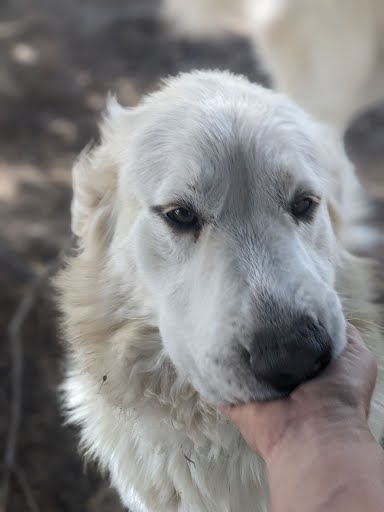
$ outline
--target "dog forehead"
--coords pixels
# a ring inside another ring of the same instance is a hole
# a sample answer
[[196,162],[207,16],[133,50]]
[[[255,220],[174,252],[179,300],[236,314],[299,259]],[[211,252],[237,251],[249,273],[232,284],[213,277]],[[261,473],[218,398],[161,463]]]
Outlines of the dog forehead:
[[[255,122],[251,116],[219,111],[214,111],[208,117],[188,122],[174,130],[171,122],[166,123],[167,131],[151,132],[142,148],[138,172],[145,184],[145,189],[151,197],[151,202],[164,205],[178,196],[197,196],[207,200],[212,207],[223,203],[223,199],[234,205],[251,204],[252,200],[257,198],[259,202],[267,201],[279,195],[286,195],[295,182],[309,177],[312,169],[311,147],[310,143],[299,139],[298,130],[281,130],[273,121]],[[306,156],[303,146],[308,150]]]
[[174,196],[198,192],[209,197],[211,204],[225,196],[245,197],[251,193],[263,192],[261,198],[283,192],[297,176],[306,174],[316,158],[316,139],[311,132],[313,125],[307,116],[286,98],[247,81],[224,73],[198,73],[184,76],[180,79],[172,80],[168,86],[148,99],[144,106],[145,119],[135,138],[135,171],[139,184],[144,183],[144,191],[153,203],[164,204]]

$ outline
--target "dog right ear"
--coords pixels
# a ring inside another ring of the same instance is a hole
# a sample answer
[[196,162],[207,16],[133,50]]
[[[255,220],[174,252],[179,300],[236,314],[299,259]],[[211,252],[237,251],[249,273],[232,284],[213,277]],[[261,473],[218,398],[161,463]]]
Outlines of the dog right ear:
[[354,167],[347,155],[344,146],[344,142],[336,130],[324,125],[319,125],[320,129],[320,135],[325,158],[324,167],[326,171],[325,180],[325,190],[328,210],[334,231],[337,233],[339,240],[350,246],[353,231],[356,231],[356,227],[368,213],[367,204],[364,191],[354,171]]
[[[72,175],[73,196],[71,207],[71,230],[81,241],[97,228],[99,228],[100,220],[109,217],[109,222],[113,221],[111,217],[117,180],[117,165],[115,159],[113,141],[118,125],[130,116],[130,110],[121,107],[114,98],[109,98],[106,111],[100,130],[101,140],[98,145],[89,145],[82,151],[73,168]],[[103,227],[108,230],[109,225]]]

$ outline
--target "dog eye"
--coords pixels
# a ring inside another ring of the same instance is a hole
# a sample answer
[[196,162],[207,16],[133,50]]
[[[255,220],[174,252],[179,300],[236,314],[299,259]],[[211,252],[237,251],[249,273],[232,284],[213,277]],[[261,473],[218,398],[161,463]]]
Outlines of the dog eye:
[[191,211],[185,208],[180,207],[169,211],[165,213],[167,219],[172,222],[172,223],[184,228],[188,228],[196,226],[198,222],[198,217]]
[[310,220],[315,208],[318,203],[311,197],[303,197],[296,200],[291,204],[291,213],[296,219],[301,220]]

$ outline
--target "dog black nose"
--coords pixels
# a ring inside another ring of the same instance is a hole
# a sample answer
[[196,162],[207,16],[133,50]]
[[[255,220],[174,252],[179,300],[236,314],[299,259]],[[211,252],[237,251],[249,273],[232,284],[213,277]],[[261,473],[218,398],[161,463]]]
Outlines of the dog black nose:
[[268,384],[278,392],[288,394],[296,387],[305,381],[314,377],[322,371],[329,363],[332,357],[332,343],[327,331],[319,324],[307,317],[297,318],[293,323],[272,328],[262,331],[255,336],[250,352],[250,365],[258,380]]

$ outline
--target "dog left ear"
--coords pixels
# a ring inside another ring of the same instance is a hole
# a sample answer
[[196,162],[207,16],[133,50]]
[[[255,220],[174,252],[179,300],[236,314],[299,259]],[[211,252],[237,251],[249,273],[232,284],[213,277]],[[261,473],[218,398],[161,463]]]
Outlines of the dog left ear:
[[121,107],[114,98],[109,98],[106,111],[100,130],[100,143],[94,146],[90,145],[83,150],[75,164],[72,173],[73,195],[71,207],[72,220],[71,225],[72,231],[80,240],[84,239],[100,220],[101,217],[105,218],[107,213],[111,214],[117,179],[117,167],[115,151],[113,142],[120,123],[125,122],[130,115],[130,110]]

